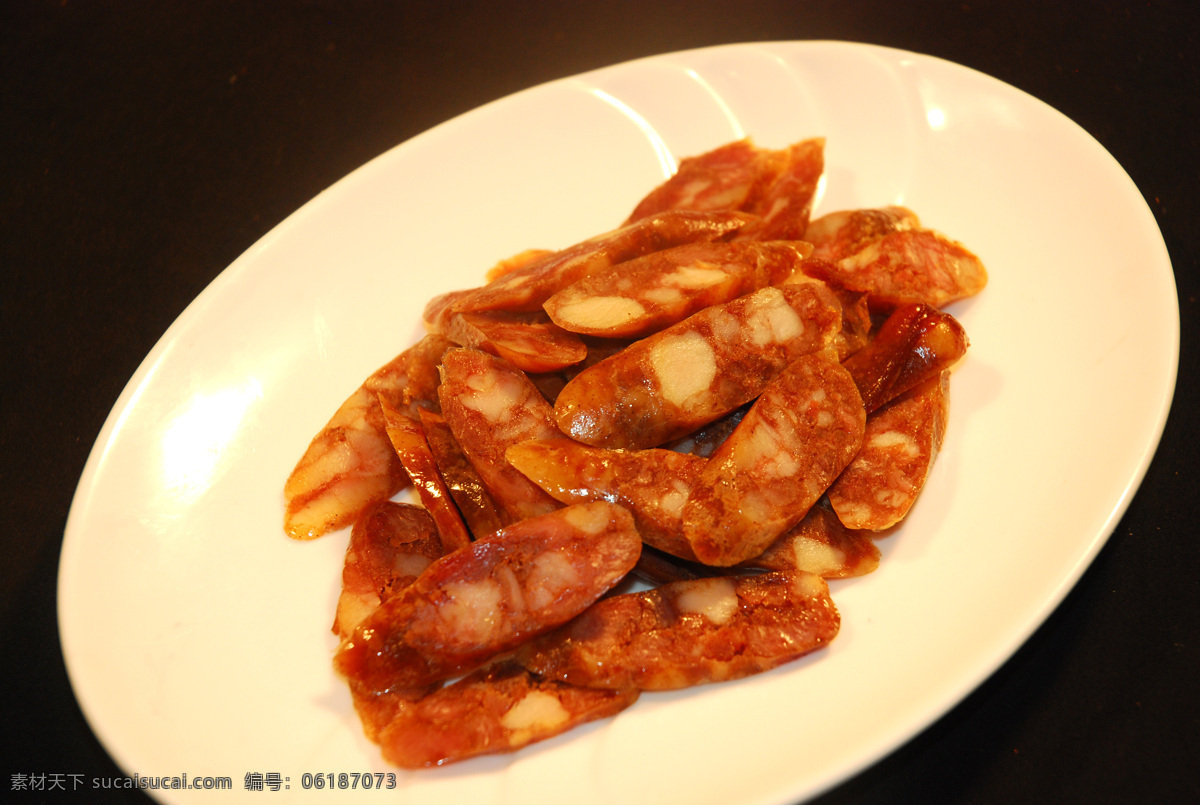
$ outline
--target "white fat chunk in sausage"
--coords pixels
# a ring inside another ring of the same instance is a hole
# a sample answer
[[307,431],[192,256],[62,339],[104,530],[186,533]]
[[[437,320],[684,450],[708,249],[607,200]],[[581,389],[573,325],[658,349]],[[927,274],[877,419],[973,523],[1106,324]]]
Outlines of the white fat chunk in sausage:
[[717,373],[716,357],[712,347],[698,332],[687,332],[664,338],[654,345],[649,355],[651,368],[658,380],[662,396],[669,403],[681,407],[692,397],[709,391]]
[[875,499],[880,505],[891,508],[897,508],[905,504],[910,498],[910,493],[906,484],[906,489],[885,489],[877,491],[875,495]]
[[872,434],[868,440],[868,445],[874,448],[885,449],[898,448],[907,456],[914,457],[918,455],[920,451],[919,447],[914,439],[904,432],[892,430]]
[[501,585],[492,579],[486,578],[474,582],[454,583],[446,584],[444,588],[446,596],[439,606],[438,615],[454,633],[464,640],[483,641],[494,631],[502,615],[501,604],[503,597]]
[[672,517],[679,517],[690,493],[690,486],[676,478],[672,483],[672,488],[663,495],[659,501],[659,505],[662,511]]
[[681,209],[685,209],[702,193],[712,184],[711,179],[699,178],[686,183],[680,190],[680,198],[676,205]]
[[756,295],[755,302],[746,323],[749,340],[757,346],[765,346],[771,343],[783,343],[800,337],[804,330],[804,324],[794,309],[789,305],[781,292],[773,288],[768,288]]
[[804,537],[793,540],[792,548],[795,564],[797,568],[822,576],[839,569],[845,564],[845,554],[840,549],[820,541]]
[[785,477],[798,474],[800,468],[795,459],[779,445],[788,443],[789,435],[780,433],[766,421],[756,423],[748,438],[737,444],[734,459],[737,468],[746,471],[753,469],[779,477]]
[[745,491],[739,503],[739,507],[742,515],[746,520],[754,522],[772,522],[778,515],[778,505],[776,501],[763,492],[758,490]]
[[333,447],[322,454],[296,474],[303,473],[303,484],[311,488],[322,485],[340,475],[347,474],[354,470],[359,464],[359,458],[354,451],[352,446],[347,440],[339,440]]
[[466,380],[466,384],[471,391],[460,394],[458,399],[464,406],[481,414],[490,422],[499,422],[505,420],[512,409],[521,403],[523,390],[515,377],[490,373],[470,375]]
[[809,573],[798,573],[793,580],[793,591],[798,597],[813,598],[817,598],[825,596],[828,591],[828,585],[820,576]]
[[338,601],[336,613],[338,623],[342,634],[346,634],[354,625],[362,622],[380,606],[380,599],[375,593],[351,594],[343,592]]
[[516,288],[526,283],[531,279],[533,275],[522,273],[511,273],[498,280],[495,286],[508,289]]
[[568,590],[580,585],[581,581],[578,573],[567,557],[561,553],[552,551],[540,555],[533,561],[533,570],[527,583],[526,600],[532,611],[539,611],[547,607]]
[[723,625],[729,622],[738,611],[739,601],[733,581],[727,578],[715,578],[698,580],[690,584],[676,599],[676,605],[681,612],[692,614],[699,614],[715,625]]
[[637,300],[625,297],[609,296],[594,296],[578,300],[561,306],[556,312],[559,321],[582,328],[602,329],[621,325],[645,315],[645,309]]
[[741,343],[742,339],[742,329],[743,325],[741,321],[722,307],[718,306],[709,309],[709,325],[714,338],[722,343],[731,344]]
[[662,282],[665,284],[688,289],[701,289],[713,286],[727,279],[729,275],[725,272],[715,267],[706,267],[702,264],[681,266],[663,278]]
[[588,534],[598,534],[606,528],[610,521],[610,507],[603,505],[577,505],[566,508],[563,512],[563,516],[570,525]]
[[875,513],[871,507],[863,503],[859,503],[850,501],[843,501],[838,504],[837,512],[840,520],[845,524],[858,524],[870,522]]
[[413,553],[400,553],[396,557],[393,563],[393,572],[397,577],[412,576],[419,576],[428,566],[432,560],[428,557],[421,554]]
[[648,301],[660,305],[672,305],[681,301],[683,297],[682,293],[678,288],[668,287],[658,287],[646,290],[641,293],[642,297]]
[[501,726],[515,733],[518,738],[555,729],[568,721],[571,715],[556,697],[543,691],[532,690],[508,710],[501,718]]

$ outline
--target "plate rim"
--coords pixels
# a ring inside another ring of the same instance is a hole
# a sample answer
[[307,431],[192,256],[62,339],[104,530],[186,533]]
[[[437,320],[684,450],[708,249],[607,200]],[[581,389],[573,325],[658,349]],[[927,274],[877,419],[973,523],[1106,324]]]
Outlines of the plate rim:
[[116,763],[123,769],[132,769],[130,759],[95,716],[92,703],[79,694],[82,670],[72,656],[66,583],[72,571],[70,552],[83,536],[89,496],[93,494],[106,452],[120,436],[121,426],[143,390],[181,332],[192,325],[216,295],[255,265],[254,256],[301,225],[326,204],[336,203],[336,195],[352,191],[357,180],[395,152],[465,122],[492,107],[550,86],[659,61],[686,60],[699,54],[757,49],[830,47],[840,49],[863,50],[935,62],[952,69],[964,71],[1016,93],[1071,125],[1110,161],[1141,201],[1140,209],[1155,234],[1173,292],[1169,377],[1165,378],[1166,393],[1158,402],[1156,419],[1141,458],[1106,517],[1104,527],[1041,607],[1036,618],[1026,623],[1009,651],[974,679],[964,681],[947,706],[914,729],[903,728],[900,741],[888,740],[866,759],[858,759],[819,789],[803,795],[812,798],[874,765],[932,726],[1000,670],[1063,602],[1109,540],[1140,488],[1159,447],[1176,394],[1180,352],[1180,308],[1172,261],[1156,219],[1139,188],[1111,153],[1077,122],[1030,93],[982,71],[938,56],[862,42],[823,39],[819,40],[778,40],[726,43],[647,55],[538,83],[463,112],[386,149],[330,184],[274,225],[224,269],[190,301],[156,341],[119,393],[97,434],[71,498],[59,555],[56,597],[59,642],[72,690],[89,726]]

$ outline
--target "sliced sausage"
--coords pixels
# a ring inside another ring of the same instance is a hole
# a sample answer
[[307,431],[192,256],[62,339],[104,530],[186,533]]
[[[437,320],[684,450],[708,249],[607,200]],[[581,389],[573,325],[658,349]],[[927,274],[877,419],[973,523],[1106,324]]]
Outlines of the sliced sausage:
[[899,206],[889,206],[884,208],[846,210],[827,214],[811,222],[805,232],[804,239],[815,247],[812,257],[833,263],[854,254],[870,243],[890,233],[918,228],[920,224],[918,216],[909,209]]
[[802,570],[827,578],[841,578],[864,575],[874,571],[879,565],[880,552],[869,532],[850,529],[841,522],[833,510],[823,505],[814,505],[800,522],[768,547],[762,554],[744,563],[745,567],[775,570]]
[[339,408],[308,447],[285,483],[285,532],[295,539],[311,539],[352,524],[362,511],[374,503],[389,499],[407,485],[408,478],[388,439],[384,417],[379,405],[380,394],[396,408],[415,414],[421,408],[437,408],[438,361],[453,344],[442,336],[430,334],[373,373]]
[[840,364],[833,349],[799,357],[767,387],[729,438],[715,452],[694,486],[683,511],[684,535],[702,563],[727,567],[755,557],[803,517],[860,449],[864,432],[865,414],[860,395],[849,373]]
[[594,274],[552,295],[543,306],[554,322],[569,331],[603,337],[643,337],[678,322],[711,305],[723,303],[750,292],[785,281],[793,275],[811,250],[803,241],[712,243],[690,244],[661,251],[619,264],[606,272]]
[[922,304],[903,306],[888,317],[867,345],[844,361],[844,365],[851,374],[861,393],[866,411],[871,412],[908,390],[933,377],[955,364],[966,353],[969,343],[963,326],[951,315]]
[[342,574],[342,590],[339,597],[332,631],[343,639],[384,601],[389,600],[408,586],[434,561],[445,553],[436,525],[426,510],[416,506],[384,500],[367,508],[354,523],[346,551]]
[[439,390],[442,412],[456,439],[507,522],[545,513],[557,507],[557,502],[510,465],[504,456],[504,450],[518,442],[561,435],[555,423],[553,410],[524,373],[505,361],[477,350],[462,348],[448,351],[443,357],[443,382]]
[[603,599],[567,625],[522,648],[517,659],[535,674],[577,685],[613,689],[667,690],[739,678],[769,670],[828,644],[839,631],[840,619],[824,580],[810,573],[783,571],[745,577],[724,576],[675,582],[647,591],[618,595]]
[[449,302],[443,297],[435,298],[426,309],[426,321],[439,321],[441,308],[458,313],[491,310],[518,312],[538,311],[551,295],[586,276],[621,262],[659,250],[687,243],[722,239],[744,226],[753,217],[730,211],[706,212],[679,210],[657,214],[534,260],[500,276],[483,287],[466,291],[452,292]]
[[610,589],[634,567],[640,553],[641,541],[628,511],[611,503],[599,502],[571,506],[506,527],[434,562],[401,594],[385,602],[355,628],[336,653],[334,666],[344,677],[372,691],[413,688],[439,681],[474,667],[574,617]]
[[396,711],[378,737],[384,759],[395,766],[410,769],[441,765],[485,754],[513,751],[564,732],[586,722],[614,715],[638,699],[637,690],[620,691],[584,688],[538,678],[516,665],[503,664],[481,669]]
[[828,491],[829,500],[840,521],[848,528],[880,530],[894,526],[908,513],[924,485],[942,444],[948,417],[948,395],[949,373],[943,371],[869,415],[862,448]]
[[443,545],[448,552],[461,548],[470,542],[469,532],[440,474],[434,457],[421,425],[411,417],[401,413],[381,397],[380,404],[386,420],[386,431],[389,439],[424,506],[434,520]]
[[632,449],[654,447],[687,434],[741,406],[759,395],[770,380],[798,356],[826,347],[841,328],[840,305],[830,291],[819,283],[801,283],[764,289],[702,311],[677,324],[633,344],[621,352],[581,372],[559,393],[553,410],[560,430],[574,439],[595,446]]
[[661,449],[624,451],[595,448],[564,438],[522,442],[509,448],[505,453],[510,463],[561,503],[603,500],[619,503],[629,509],[644,543],[683,559],[694,560],[695,556],[683,535],[681,514],[693,484],[706,463],[699,457]]

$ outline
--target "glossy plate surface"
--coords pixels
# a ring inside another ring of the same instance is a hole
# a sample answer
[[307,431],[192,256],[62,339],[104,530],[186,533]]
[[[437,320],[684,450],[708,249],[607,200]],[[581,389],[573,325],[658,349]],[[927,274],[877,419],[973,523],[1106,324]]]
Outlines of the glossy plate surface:
[[[222,273],[167,332],[123,391],[86,466],[67,526],[59,585],[61,634],[70,676],[88,719],[119,764],[140,776],[230,776],[235,787],[221,801],[335,801],[336,792],[302,790],[303,773],[386,771],[330,665],[345,532],[302,545],[281,533],[283,481],[313,435],[363,378],[419,336],[422,304],[435,293],[478,284],[494,261],[530,247],[559,248],[611,228],[683,157],[747,135],[770,148],[820,134],[827,138],[827,175],[817,212],[901,203],[982,256],[992,281],[981,297],[952,306],[973,342],[953,378],[949,436],[928,486],[905,526],[884,541],[881,569],[864,578],[830,584],[844,624],[831,648],[757,678],[669,694],[648,694],[621,715],[522,751],[414,774],[398,772],[391,802],[783,803],[815,795],[891,751],[957,703],[1010,656],[1055,607],[1101,548],[1137,488],[1157,444],[1172,396],[1178,353],[1178,308],[1170,262],[1150,210],[1120,165],[1083,130],[1045,104],[985,75],[929,57],[863,45],[811,42],[727,46],[654,57],[543,85],[480,108],[400,145],[342,180],[291,216]],[[244,775],[278,772],[289,789],[267,794],[243,790]],[[169,803],[205,799],[205,791],[154,792]]]

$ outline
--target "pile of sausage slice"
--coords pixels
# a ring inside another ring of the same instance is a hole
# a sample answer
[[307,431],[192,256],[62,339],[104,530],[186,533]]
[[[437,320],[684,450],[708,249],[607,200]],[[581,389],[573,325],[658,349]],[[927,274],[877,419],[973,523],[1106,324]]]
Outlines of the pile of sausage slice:
[[[340,641],[333,665],[348,684],[366,733],[397,767],[418,768],[521,747],[630,706],[642,691],[673,689],[761,673],[828,644],[841,625],[826,579],[870,573],[880,562],[875,540],[901,522],[916,500],[944,439],[950,369],[967,351],[967,335],[943,306],[981,291],[988,277],[978,257],[901,207],[841,211],[810,220],[825,144],[818,137],[775,151],[741,140],[682,161],[676,174],[648,194],[620,227],[559,251],[531,250],[496,264],[480,287],[446,293],[425,306],[426,336],[366,379],[312,441],[285,485],[285,532],[304,540],[352,526],[333,628]],[[407,486],[418,503],[396,502]]]

